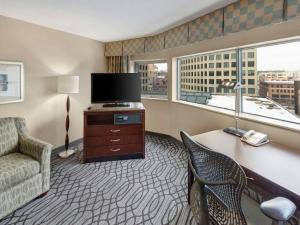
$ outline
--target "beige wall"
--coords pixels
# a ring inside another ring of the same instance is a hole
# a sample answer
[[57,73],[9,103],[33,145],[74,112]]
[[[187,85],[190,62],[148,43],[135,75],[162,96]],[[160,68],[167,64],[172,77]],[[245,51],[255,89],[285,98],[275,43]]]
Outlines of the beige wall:
[[71,121],[70,130],[70,139],[73,140],[83,137],[83,109],[87,107],[90,103],[90,72],[105,72],[104,44],[100,42],[58,31],[0,16],[0,60],[19,61],[24,62],[25,78],[25,101],[20,103],[0,105],[0,117],[13,116],[20,116],[26,118],[30,132],[34,136],[49,142],[56,146],[63,145],[65,133],[64,129],[65,117],[65,106],[66,96],[56,94],[56,76],[61,75],[80,75],[80,94],[71,94],[71,108],[70,117]]
[[[168,59],[169,73],[168,87],[169,101],[155,100],[148,100],[144,99],[143,102],[146,108],[146,129],[151,131],[169,134],[179,139],[179,131],[182,129],[195,134],[234,125],[234,120],[232,116],[221,113],[209,111],[198,107],[187,105],[172,101],[177,98],[175,96],[176,78],[175,69],[175,62],[174,57],[210,51],[254,44],[255,43],[268,42],[272,40],[281,39],[300,36],[300,30],[295,28],[300,27],[300,19],[297,19],[279,24],[257,28],[252,30],[229,35],[222,37],[204,41],[199,43],[164,51],[159,53],[154,53],[135,56],[131,60],[154,59]],[[296,149],[300,149],[300,126],[296,126],[299,131],[285,129],[278,126],[267,125],[263,123],[256,122],[249,120],[241,120],[240,124],[241,128],[248,129],[254,129],[268,134],[270,139]]]

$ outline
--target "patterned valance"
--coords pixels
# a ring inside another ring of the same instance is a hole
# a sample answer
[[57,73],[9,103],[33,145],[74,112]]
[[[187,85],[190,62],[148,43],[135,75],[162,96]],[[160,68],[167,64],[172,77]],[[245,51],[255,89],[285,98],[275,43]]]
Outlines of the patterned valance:
[[127,40],[123,42],[123,55],[131,55],[140,54],[145,52],[145,38],[136,38],[138,39],[133,39]]
[[114,56],[133,55],[164,50],[177,47],[196,42],[224,35],[225,34],[237,32],[262,26],[281,22],[293,18],[300,17],[300,0],[241,0],[223,8],[198,18],[188,23],[178,26],[163,33],[149,37],[109,43],[106,44],[105,56]]
[[105,56],[122,56],[122,42],[120,41],[118,42],[114,42],[106,43],[105,46]]
[[192,42],[200,41],[206,39],[208,39],[222,35],[223,15],[223,11],[224,10],[220,9],[199,18],[189,23],[189,42],[194,43]]
[[148,37],[147,37],[145,41],[145,52],[152,52],[159,51],[164,49],[165,41],[165,33],[157,35]]
[[283,18],[283,10],[284,0],[257,0],[259,1],[251,0],[242,0],[225,7],[224,16],[224,32],[226,33],[239,32],[237,31],[247,30],[264,25],[281,22]]
[[179,46],[186,45],[188,42],[188,24],[184,24],[184,25],[179,26],[172,29],[166,32],[165,41],[165,48],[173,48]]
[[300,15],[300,0],[287,0],[287,17],[288,19],[296,17],[299,17]]

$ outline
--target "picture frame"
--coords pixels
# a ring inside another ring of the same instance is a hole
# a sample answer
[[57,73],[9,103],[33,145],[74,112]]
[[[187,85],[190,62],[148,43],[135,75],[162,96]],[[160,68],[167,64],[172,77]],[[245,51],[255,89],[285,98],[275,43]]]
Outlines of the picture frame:
[[6,61],[0,61],[0,104],[16,103],[25,101],[24,100],[24,65],[22,62]]

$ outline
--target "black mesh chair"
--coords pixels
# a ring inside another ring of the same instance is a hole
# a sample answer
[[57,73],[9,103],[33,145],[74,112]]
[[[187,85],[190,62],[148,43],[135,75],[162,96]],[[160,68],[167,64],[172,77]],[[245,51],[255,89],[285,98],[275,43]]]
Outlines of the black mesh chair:
[[[242,194],[247,184],[247,178],[241,166],[228,156],[215,152],[193,141],[191,137],[187,133],[182,131],[180,134],[184,144],[189,153],[188,198],[194,217],[197,223],[201,225],[206,225],[210,224],[217,225],[248,225],[242,210],[241,203]],[[287,199],[279,197],[263,203],[261,205],[262,212],[273,220],[273,225],[279,225],[283,224],[294,214],[296,207],[292,202]]]

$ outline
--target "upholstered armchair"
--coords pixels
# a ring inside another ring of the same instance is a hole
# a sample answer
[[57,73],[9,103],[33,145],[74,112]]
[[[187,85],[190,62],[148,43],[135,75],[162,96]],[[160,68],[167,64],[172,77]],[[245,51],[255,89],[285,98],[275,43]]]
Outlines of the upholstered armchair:
[[50,187],[50,161],[52,145],[51,145],[36,139],[29,136],[24,119],[22,118],[0,118],[0,203],[0,219],[12,212],[21,206],[27,203],[33,199],[46,193]]

